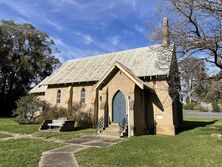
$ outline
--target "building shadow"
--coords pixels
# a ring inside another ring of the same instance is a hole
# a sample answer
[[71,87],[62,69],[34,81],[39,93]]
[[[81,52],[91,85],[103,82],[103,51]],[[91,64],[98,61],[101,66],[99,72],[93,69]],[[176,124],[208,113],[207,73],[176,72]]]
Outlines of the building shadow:
[[177,133],[177,134],[181,133],[185,131],[193,130],[193,129],[201,127],[205,127],[209,125],[211,125],[217,122],[219,120],[214,120],[212,121],[183,121],[183,127],[181,128],[180,129]]

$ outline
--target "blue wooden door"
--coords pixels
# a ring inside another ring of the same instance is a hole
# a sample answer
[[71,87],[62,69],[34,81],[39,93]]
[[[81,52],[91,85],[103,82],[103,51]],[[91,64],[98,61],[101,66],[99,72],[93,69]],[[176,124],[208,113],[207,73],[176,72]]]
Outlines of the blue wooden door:
[[122,92],[120,91],[118,91],[114,96],[113,101],[113,105],[112,118],[114,119],[112,119],[114,123],[120,123],[125,116],[126,114],[126,103],[125,98]]

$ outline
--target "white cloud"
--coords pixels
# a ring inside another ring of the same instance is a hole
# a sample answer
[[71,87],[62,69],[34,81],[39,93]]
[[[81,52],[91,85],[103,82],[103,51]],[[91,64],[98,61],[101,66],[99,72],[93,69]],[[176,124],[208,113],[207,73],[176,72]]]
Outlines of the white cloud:
[[138,32],[143,34],[145,30],[144,29],[142,26],[136,25],[135,26],[135,30]]
[[64,5],[74,5],[78,6],[79,3],[75,0],[48,0],[48,2],[49,2],[53,5],[59,7],[63,6]]
[[46,18],[45,17],[45,22],[52,26],[53,27],[57,30],[59,31],[63,31],[66,29],[55,22]]
[[90,37],[92,36],[86,33],[84,33],[77,31],[75,31],[75,35],[81,38],[80,41],[82,38],[82,41],[83,43],[88,45],[92,43],[94,41],[92,37]]
[[137,0],[124,0],[124,2],[129,4],[134,8],[135,8],[137,4],[136,1]]
[[115,36],[113,37],[107,38],[107,40],[111,42],[111,44],[115,46],[119,44],[120,40],[119,38],[121,38],[119,36]]

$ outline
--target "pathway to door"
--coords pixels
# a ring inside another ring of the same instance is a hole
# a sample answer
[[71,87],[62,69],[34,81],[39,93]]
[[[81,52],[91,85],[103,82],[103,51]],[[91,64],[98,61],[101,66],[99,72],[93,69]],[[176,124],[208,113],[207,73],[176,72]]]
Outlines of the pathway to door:
[[65,142],[69,144],[67,146],[51,150],[43,153],[43,154],[39,163],[39,167],[78,167],[78,163],[75,159],[74,154],[83,149],[85,149],[89,147],[97,147],[102,148],[106,147],[111,146],[118,143],[122,141],[124,139],[114,138],[109,138],[97,136],[84,136],[79,138],[71,140],[67,142]]
[[117,138],[103,137],[95,135],[89,136],[81,136],[83,137],[73,139],[68,141],[55,139],[48,139],[41,137],[37,137],[32,134],[27,135],[25,134],[19,134],[2,131],[0,131],[1,134],[6,134],[11,136],[9,137],[0,139],[2,141],[4,141],[14,139],[24,138],[37,139],[51,142],[55,142],[67,144],[66,146],[47,151],[42,153],[41,159],[39,163],[39,167],[78,167],[78,163],[75,159],[74,154],[75,153],[83,149],[85,149],[91,147],[95,147],[102,148],[111,146],[120,142],[124,139],[120,138]]

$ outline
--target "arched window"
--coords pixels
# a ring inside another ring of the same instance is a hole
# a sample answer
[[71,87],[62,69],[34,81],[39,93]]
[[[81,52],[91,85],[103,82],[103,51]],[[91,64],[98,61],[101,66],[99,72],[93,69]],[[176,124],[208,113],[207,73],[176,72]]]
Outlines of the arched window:
[[57,94],[56,103],[60,103],[61,101],[61,91],[60,88],[57,92]]
[[80,96],[80,101],[81,103],[85,103],[85,90],[86,89],[82,88]]

